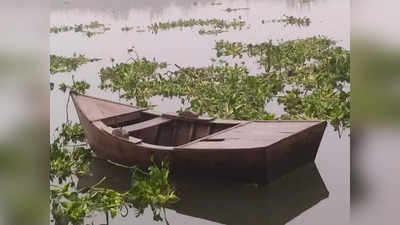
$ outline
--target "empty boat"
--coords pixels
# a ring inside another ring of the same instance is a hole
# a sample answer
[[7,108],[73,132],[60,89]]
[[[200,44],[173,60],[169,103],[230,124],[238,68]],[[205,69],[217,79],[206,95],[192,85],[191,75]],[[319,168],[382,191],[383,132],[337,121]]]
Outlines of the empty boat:
[[205,117],[183,116],[174,113],[170,114],[164,114],[143,108],[88,96],[71,91],[71,95],[80,121],[84,129],[88,143],[99,157],[126,165],[136,165],[145,167],[151,164],[152,158],[157,164],[164,160],[169,162],[170,167],[176,176],[212,176],[266,183],[308,162],[314,161],[326,126],[326,121],[284,121],[280,120],[260,121],[249,121],[225,120]]

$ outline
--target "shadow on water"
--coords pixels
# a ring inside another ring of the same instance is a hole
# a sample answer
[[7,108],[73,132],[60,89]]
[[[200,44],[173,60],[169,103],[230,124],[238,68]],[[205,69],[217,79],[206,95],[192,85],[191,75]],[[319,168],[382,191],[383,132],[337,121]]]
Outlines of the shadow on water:
[[[195,179],[181,178],[173,180],[178,195],[181,199],[169,208],[180,214],[199,218],[224,224],[269,224],[278,225],[285,224],[308,209],[312,207],[329,196],[329,193],[314,162],[306,165],[266,186],[259,186],[251,184],[216,180]],[[104,177],[107,177],[106,181],[100,186],[111,188],[122,191],[129,187],[129,171],[123,168],[117,167],[102,160],[96,159],[91,164],[90,170],[93,176],[86,176],[81,178],[78,183],[78,188],[93,185]]]
[[304,166],[266,186],[255,187],[241,183],[234,183],[215,181],[204,181],[188,180],[185,182],[177,182],[178,195],[182,199],[171,207],[179,213],[225,224],[271,224],[276,225],[285,224],[330,195],[325,185],[315,164],[313,163]]

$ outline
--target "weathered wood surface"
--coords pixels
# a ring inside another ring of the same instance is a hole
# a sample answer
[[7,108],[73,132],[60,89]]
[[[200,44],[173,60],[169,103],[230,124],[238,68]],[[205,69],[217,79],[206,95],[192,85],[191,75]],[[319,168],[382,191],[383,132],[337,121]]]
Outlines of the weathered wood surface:
[[[269,182],[306,163],[314,161],[327,123],[323,121],[237,121],[231,120],[189,121],[162,117],[161,114],[127,105],[112,102],[77,94],[71,93],[80,120],[90,145],[99,157],[129,165],[147,166],[151,164],[152,157],[157,164],[164,160],[168,160],[175,175],[192,176],[211,176],[254,181],[259,182]],[[118,128],[120,124],[124,124],[124,128],[128,128],[129,138],[113,134],[114,129]],[[129,116],[132,120],[127,120]]]
[[203,117],[205,116],[194,117],[182,116],[176,113],[165,113],[160,116],[171,119],[175,119],[180,120],[192,122],[208,122],[216,119],[216,117]]
[[156,118],[138,123],[123,127],[128,133],[131,133],[136,131],[161,125],[165,123],[171,122],[171,120],[169,119],[164,118],[160,117],[156,117]]
[[112,102],[91,97],[83,95],[79,95],[79,97],[76,97],[74,101],[76,102],[83,114],[85,114],[89,121],[95,121],[127,114],[138,112],[147,110],[143,108],[139,108],[123,104],[115,103],[117,102]]
[[208,137],[178,147],[178,149],[196,150],[207,149],[217,149],[221,150],[234,149],[253,149],[268,146],[308,128],[318,124],[319,122],[278,122],[259,122],[255,121],[242,125],[237,126],[233,129],[230,129]]

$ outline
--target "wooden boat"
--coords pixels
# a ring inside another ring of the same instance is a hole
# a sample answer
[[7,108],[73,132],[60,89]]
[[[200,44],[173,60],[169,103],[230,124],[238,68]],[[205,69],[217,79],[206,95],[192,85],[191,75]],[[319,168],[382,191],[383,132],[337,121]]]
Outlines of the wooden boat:
[[326,126],[326,121],[243,121],[198,117],[186,117],[175,114],[163,114],[146,109],[70,92],[80,121],[84,129],[89,144],[99,157],[127,165],[149,166],[152,158],[157,164],[166,159],[176,176],[212,176],[260,182],[266,183],[308,162],[314,161]]

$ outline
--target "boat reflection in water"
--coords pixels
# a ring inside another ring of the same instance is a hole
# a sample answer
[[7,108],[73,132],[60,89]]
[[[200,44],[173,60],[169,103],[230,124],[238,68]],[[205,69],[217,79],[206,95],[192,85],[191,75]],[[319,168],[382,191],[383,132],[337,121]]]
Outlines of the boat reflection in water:
[[[223,224],[241,225],[244,224],[269,224],[278,225],[285,224],[305,211],[328,197],[329,193],[314,162],[303,166],[271,183],[266,186],[258,186],[255,184],[249,184],[234,182],[223,181],[214,179],[194,179],[184,178],[174,179],[173,182],[180,200],[169,208],[180,214],[203,219]],[[83,177],[78,181],[80,187],[93,185],[103,177],[107,177],[106,181],[101,185],[104,187],[114,188],[121,191],[128,188],[129,184],[129,171],[123,168],[117,167],[102,160],[96,159],[91,165],[91,170],[92,176]],[[170,224],[178,224],[173,221],[169,218]]]

